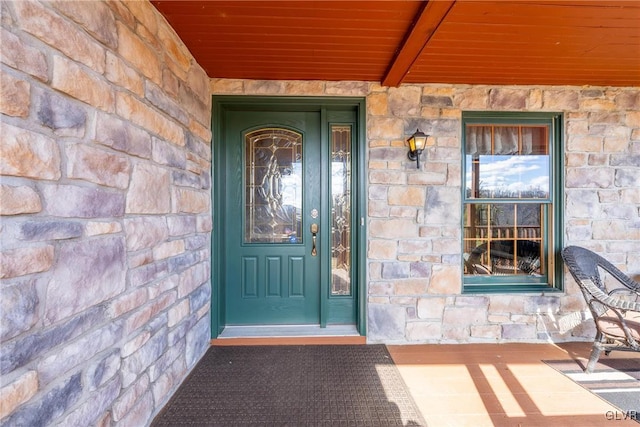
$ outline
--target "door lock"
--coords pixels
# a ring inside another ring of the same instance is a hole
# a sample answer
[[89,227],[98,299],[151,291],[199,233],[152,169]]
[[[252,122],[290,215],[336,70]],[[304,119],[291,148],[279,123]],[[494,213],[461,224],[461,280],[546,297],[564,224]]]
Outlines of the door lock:
[[312,236],[312,246],[311,255],[313,256],[317,256],[317,250],[316,245],[317,235],[319,228],[317,223],[313,223],[310,227]]

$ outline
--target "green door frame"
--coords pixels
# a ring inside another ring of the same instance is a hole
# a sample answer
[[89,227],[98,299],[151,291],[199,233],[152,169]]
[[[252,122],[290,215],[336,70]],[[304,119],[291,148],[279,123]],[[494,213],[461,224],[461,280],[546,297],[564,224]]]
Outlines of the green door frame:
[[[263,110],[276,107],[279,111],[320,111],[322,127],[321,133],[325,138],[327,131],[326,110],[351,110],[356,112],[356,140],[352,157],[352,177],[355,181],[352,203],[352,228],[354,232],[352,253],[355,265],[352,270],[356,301],[356,327],[361,336],[366,336],[366,276],[366,220],[367,216],[366,167],[366,98],[357,97],[292,97],[213,95],[212,100],[212,219],[213,225],[211,255],[211,330],[212,338],[216,338],[225,327],[225,288],[222,282],[224,276],[225,256],[222,243],[225,237],[222,216],[225,196],[222,190],[226,172],[222,164],[225,157],[225,145],[219,143],[222,139],[226,110]],[[330,272],[326,271],[321,274],[328,277]]]

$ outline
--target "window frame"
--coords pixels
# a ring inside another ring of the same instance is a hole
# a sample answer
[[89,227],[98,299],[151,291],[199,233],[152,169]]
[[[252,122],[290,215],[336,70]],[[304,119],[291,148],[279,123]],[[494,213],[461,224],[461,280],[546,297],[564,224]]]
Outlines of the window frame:
[[[465,211],[468,205],[497,204],[547,204],[549,208],[543,209],[541,221],[545,231],[542,237],[543,251],[548,266],[546,276],[536,277],[525,275],[508,275],[504,276],[490,275],[464,275],[464,257],[461,258],[462,293],[525,293],[558,292],[563,291],[562,265],[559,254],[563,243],[564,228],[563,224],[564,192],[564,153],[563,114],[556,112],[491,112],[469,111],[462,113],[461,154],[462,183],[461,188],[461,254],[464,254]],[[549,198],[543,199],[471,198],[467,196],[466,180],[467,172],[466,135],[467,125],[496,125],[527,126],[544,125],[549,127],[549,144],[548,151],[550,159],[549,172]]]

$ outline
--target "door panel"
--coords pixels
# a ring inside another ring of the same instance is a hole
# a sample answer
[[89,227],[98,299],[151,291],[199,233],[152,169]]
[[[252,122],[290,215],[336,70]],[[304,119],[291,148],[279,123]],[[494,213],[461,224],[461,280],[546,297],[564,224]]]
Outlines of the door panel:
[[[227,180],[225,184],[225,242],[226,324],[318,324],[320,316],[320,256],[312,256],[311,223],[318,220],[310,214],[314,208],[322,215],[320,203],[322,192],[320,146],[320,112],[256,112],[228,111],[226,119],[225,138]],[[323,247],[325,243],[318,240],[317,247]]]

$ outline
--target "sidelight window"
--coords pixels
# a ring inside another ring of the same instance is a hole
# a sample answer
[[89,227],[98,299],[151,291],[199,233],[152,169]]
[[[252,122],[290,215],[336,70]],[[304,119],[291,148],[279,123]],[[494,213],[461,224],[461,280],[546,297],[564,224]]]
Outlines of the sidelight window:
[[331,292],[332,296],[343,295],[351,295],[351,166],[352,125],[331,125],[331,231],[332,237],[331,260]]

